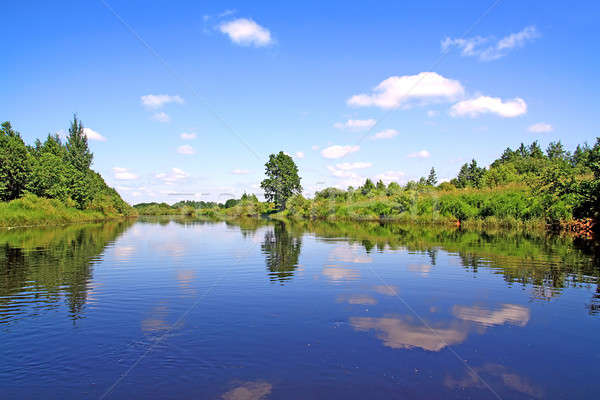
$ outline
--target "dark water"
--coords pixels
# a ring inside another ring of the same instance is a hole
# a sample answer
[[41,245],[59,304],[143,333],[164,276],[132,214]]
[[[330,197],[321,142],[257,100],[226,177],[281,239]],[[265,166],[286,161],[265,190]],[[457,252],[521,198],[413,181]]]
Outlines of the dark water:
[[542,398],[600,398],[600,315],[599,270],[590,245],[559,237],[540,237],[501,232],[482,233],[391,225],[310,223],[288,224],[251,220],[228,223],[156,220],[0,232],[0,399],[281,399]]

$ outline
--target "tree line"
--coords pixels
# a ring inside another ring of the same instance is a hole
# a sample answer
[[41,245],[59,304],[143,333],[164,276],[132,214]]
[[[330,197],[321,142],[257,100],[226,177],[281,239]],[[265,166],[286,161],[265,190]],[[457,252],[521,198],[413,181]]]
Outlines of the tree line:
[[101,175],[91,169],[93,154],[90,150],[82,122],[74,115],[65,141],[57,134],[49,134],[43,142],[37,139],[33,145],[25,144],[20,133],[14,130],[10,122],[2,123],[0,129],[0,201],[9,201],[21,198],[26,195],[49,199],[57,199],[66,206],[84,210],[100,211],[105,214],[118,214],[127,215],[132,211],[131,207],[121,198],[117,191],[107,185]]

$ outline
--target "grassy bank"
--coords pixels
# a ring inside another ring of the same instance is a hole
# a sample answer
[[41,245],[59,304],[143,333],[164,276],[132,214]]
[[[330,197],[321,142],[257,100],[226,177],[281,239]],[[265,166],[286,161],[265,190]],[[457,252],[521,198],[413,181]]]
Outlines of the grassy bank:
[[0,202],[0,227],[16,227],[31,226],[58,225],[79,222],[94,222],[137,215],[133,210],[130,211],[120,212],[109,203],[98,204],[94,209],[81,210],[74,207],[69,207],[59,200],[42,198],[36,196],[32,194],[27,194],[21,198],[7,202]]

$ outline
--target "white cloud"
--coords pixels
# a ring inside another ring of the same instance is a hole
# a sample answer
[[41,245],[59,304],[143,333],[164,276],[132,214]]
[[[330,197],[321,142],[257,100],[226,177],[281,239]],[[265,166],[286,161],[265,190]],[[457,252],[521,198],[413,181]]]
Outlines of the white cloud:
[[372,163],[368,162],[355,162],[351,163],[342,163],[336,164],[336,168],[340,169],[341,170],[346,170],[361,169],[368,168],[372,166]]
[[429,110],[428,112],[427,110],[427,115],[430,119],[431,118],[435,117],[439,115],[439,112],[435,110]]
[[135,174],[131,172],[126,168],[120,167],[113,167],[114,177],[115,179],[120,180],[134,180],[138,178],[138,175]]
[[474,57],[478,57],[480,61],[490,61],[498,59],[508,54],[513,49],[522,47],[527,43],[532,41],[540,36],[535,26],[528,26],[519,32],[510,34],[496,41],[491,37],[481,37],[479,36],[465,39],[461,38],[454,39],[447,37],[441,43],[442,52],[446,52],[454,47],[460,49],[462,56]]
[[339,122],[334,124],[334,127],[338,129],[347,129],[355,131],[368,130],[376,124],[376,119],[356,120],[350,119],[343,123]]
[[400,133],[394,129],[387,129],[382,131],[381,131],[372,136],[372,139],[376,140],[379,139],[389,139],[394,137],[398,135]]
[[83,131],[88,140],[99,141],[103,141],[103,142],[107,140],[104,136],[90,128],[84,128]]
[[357,145],[333,145],[326,148],[321,151],[321,155],[326,158],[333,159],[340,158],[357,151],[361,148]]
[[388,184],[393,181],[396,182],[400,182],[404,181],[405,173],[401,171],[396,171],[390,170],[377,175],[375,176],[376,181],[381,180],[386,184]]
[[249,173],[249,171],[244,169],[233,169],[231,172],[232,174],[237,175],[245,175]]
[[315,151],[319,150],[320,146],[316,145],[312,145],[311,148],[314,152]]
[[481,114],[488,113],[493,113],[503,117],[510,118],[525,114],[527,110],[527,106],[524,100],[518,97],[513,99],[504,101],[500,98],[496,97],[482,96],[479,97],[459,102],[455,104],[451,107],[450,114],[452,116],[464,116],[475,117]]
[[180,154],[189,155],[195,154],[195,151],[192,146],[188,145],[182,145],[177,148],[177,152]]
[[155,113],[152,117],[156,121],[165,123],[170,121],[170,119],[169,115],[164,112],[157,112],[159,113]]
[[159,179],[168,184],[172,184],[176,181],[184,179],[190,176],[189,175],[188,173],[178,168],[173,167],[169,173],[160,173],[155,175],[155,178]]
[[532,125],[528,127],[528,131],[530,132],[537,133],[543,133],[552,132],[554,129],[552,125],[547,123],[541,122]]
[[240,18],[228,22],[222,23],[219,27],[219,29],[222,33],[227,34],[234,43],[245,46],[253,45],[257,47],[266,46],[273,43],[270,31],[267,29],[259,25],[251,19]]
[[305,153],[301,151],[298,151],[295,153],[295,157],[299,159],[303,159],[305,157]]
[[347,103],[352,106],[375,106],[383,108],[397,108],[401,106],[408,106],[410,101],[417,101],[423,104],[429,102],[443,100],[450,101],[460,96],[464,93],[464,89],[458,81],[446,78],[434,72],[422,72],[416,75],[393,76],[383,81],[374,88],[372,94],[361,94],[355,95],[348,99]]
[[157,109],[168,103],[174,103],[183,104],[184,102],[183,98],[178,95],[170,95],[162,94],[156,95],[151,94],[147,95],[141,96],[141,101],[143,105],[149,108],[153,109]]
[[408,157],[411,158],[421,158],[419,159],[429,158],[430,156],[430,155],[429,151],[425,150],[422,150],[417,152],[409,154]]
[[185,132],[180,134],[180,138],[184,140],[192,140],[196,138],[198,136],[194,133],[185,133]]

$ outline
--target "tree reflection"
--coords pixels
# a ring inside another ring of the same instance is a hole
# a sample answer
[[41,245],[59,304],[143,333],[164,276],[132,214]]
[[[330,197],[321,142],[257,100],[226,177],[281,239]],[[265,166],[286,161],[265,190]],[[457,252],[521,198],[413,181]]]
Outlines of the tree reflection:
[[64,296],[71,318],[75,321],[80,318],[89,294],[89,285],[92,278],[92,263],[102,252],[108,243],[113,241],[131,225],[132,221],[123,221],[100,224],[78,225],[38,229],[20,229],[1,232],[0,237],[0,323],[12,322],[17,315],[22,316],[39,313],[40,309],[55,307],[57,302]]
[[266,231],[261,247],[261,249],[266,259],[266,266],[270,273],[269,274],[271,281],[278,281],[282,283],[291,279],[297,267],[302,245],[301,236],[293,234],[286,229],[286,224],[280,221],[275,221],[272,230]]

